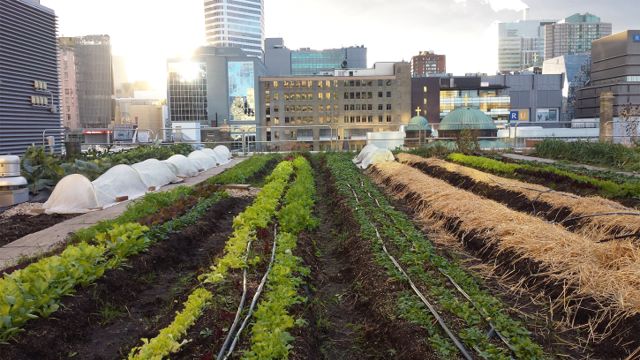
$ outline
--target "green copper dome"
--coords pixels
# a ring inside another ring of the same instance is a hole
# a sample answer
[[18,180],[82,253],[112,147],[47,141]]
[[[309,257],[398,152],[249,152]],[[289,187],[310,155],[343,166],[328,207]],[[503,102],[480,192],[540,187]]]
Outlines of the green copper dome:
[[468,108],[460,108],[453,111],[443,118],[439,127],[439,131],[456,131],[465,129],[476,130],[498,130],[492,119],[480,110]]
[[431,129],[427,119],[421,116],[414,116],[409,122],[409,123],[406,128],[407,131],[430,131]]

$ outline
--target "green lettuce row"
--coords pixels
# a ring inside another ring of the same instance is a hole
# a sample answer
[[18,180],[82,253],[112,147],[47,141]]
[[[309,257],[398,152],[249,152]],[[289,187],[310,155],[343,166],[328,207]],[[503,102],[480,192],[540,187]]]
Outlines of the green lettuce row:
[[129,358],[144,359],[162,359],[163,355],[167,355],[178,351],[185,341],[179,342],[177,341],[185,336],[188,330],[198,319],[206,308],[213,297],[212,293],[203,288],[198,288],[192,292],[185,303],[184,309],[176,315],[173,322],[168,326],[160,331],[159,335],[150,340],[146,339],[142,339],[143,345],[133,348],[129,354]]
[[608,180],[604,180],[562,169],[556,167],[551,165],[535,165],[512,163],[506,163],[498,160],[482,157],[465,155],[458,153],[454,153],[447,157],[448,160],[456,163],[496,174],[514,178],[528,180],[526,175],[533,174],[543,179],[548,179],[549,175],[553,175],[567,178],[573,181],[591,186],[600,190],[600,194],[608,198],[613,198],[636,197],[640,196],[640,182],[626,182],[621,184]]
[[[360,226],[362,235],[373,242],[378,261],[387,268],[389,274],[400,279],[400,275],[388,259],[383,255],[374,229],[371,224],[372,220],[379,224],[381,235],[390,240],[400,253],[399,259],[411,277],[425,285],[429,295],[436,299],[440,307],[465,322],[468,328],[461,331],[459,335],[465,343],[482,351],[484,357],[493,359],[508,358],[508,354],[487,341],[486,337],[480,329],[483,324],[483,316],[467,302],[458,300],[458,295],[448,288],[446,281],[437,269],[441,269],[455,280],[486,313],[503,336],[507,337],[518,358],[536,359],[544,357],[542,348],[531,340],[531,335],[519,321],[513,319],[507,314],[499,300],[482,290],[475,279],[456,263],[451,262],[437,254],[432,244],[424,238],[424,234],[414,226],[406,214],[394,209],[376,187],[353,166],[348,157],[337,155],[330,155],[327,162],[339,192],[348,202],[354,210],[354,215]],[[442,337],[438,328],[433,325],[432,317],[414,296],[407,294],[399,299],[399,312],[400,316],[427,329],[430,342],[443,358],[450,358],[456,351],[446,338]],[[374,200],[368,197],[367,192],[377,199],[382,208],[378,207]],[[353,199],[352,189],[358,194],[359,204]],[[425,311],[424,316],[415,317],[416,313],[421,309]],[[364,190],[360,185],[361,181],[364,185]],[[431,265],[425,269],[425,263]]]
[[313,216],[314,200],[316,191],[312,168],[307,160],[303,157],[298,157],[293,162],[296,169],[296,178],[285,196],[284,205],[278,214],[280,232],[277,237],[276,259],[269,277],[265,299],[261,301],[254,315],[255,321],[252,329],[251,348],[242,356],[247,359],[287,359],[293,338],[288,331],[296,325],[304,325],[304,320],[296,320],[288,312],[292,306],[306,300],[299,295],[299,287],[305,282],[303,278],[310,274],[310,270],[303,265],[303,259],[292,254],[297,246],[297,237],[300,232],[314,228],[318,222]]
[[[278,164],[267,179],[267,183],[262,189],[252,204],[234,219],[233,226],[234,232],[226,244],[223,257],[217,260],[217,264],[211,267],[211,271],[198,277],[202,282],[216,284],[223,281],[229,270],[243,268],[250,265],[244,261],[243,255],[249,241],[255,240],[257,228],[266,228],[276,212],[277,207],[280,202],[293,171],[293,164],[287,160]],[[205,288],[197,288],[191,295],[198,293],[197,299],[205,299],[205,301],[188,300],[183,310],[169,327],[162,330],[155,339],[142,339],[143,345],[131,349],[127,359],[161,359],[178,351],[183,343],[181,339],[200,316],[211,300],[213,294]]]
[[146,233],[149,229],[138,224],[115,225],[112,230],[100,235],[96,245],[90,245],[85,242],[67,247],[60,255],[47,257],[3,277],[0,281],[0,341],[5,341],[10,337],[20,331],[22,326],[29,320],[39,317],[47,317],[59,309],[61,299],[65,296],[73,294],[77,285],[86,286],[94,282],[103,275],[105,271],[120,266],[126,257],[139,253],[150,243]]
[[214,184],[219,184],[223,185],[230,184],[244,184],[256,174],[264,168],[267,164],[273,160],[277,160],[282,157],[278,154],[269,154],[267,155],[255,155],[232,168],[233,172],[228,170],[208,180],[209,183]]
[[177,231],[196,223],[208,209],[227,195],[223,193],[217,193],[211,197],[202,201],[185,215],[150,230],[146,227],[135,223],[117,224],[109,231],[97,234],[92,243],[82,242],[77,245],[70,245],[60,255],[44,258],[22,269],[4,276],[0,281],[0,341],[5,341],[18,332],[28,320],[39,317],[48,317],[59,308],[61,299],[65,296],[73,294],[78,285],[87,286],[103,276],[105,271],[119,267],[127,258],[145,251],[154,243],[162,239],[170,232]]

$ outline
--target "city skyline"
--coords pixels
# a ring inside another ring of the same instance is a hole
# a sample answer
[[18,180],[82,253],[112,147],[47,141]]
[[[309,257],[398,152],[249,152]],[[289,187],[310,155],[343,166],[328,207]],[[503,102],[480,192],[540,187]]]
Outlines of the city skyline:
[[[498,70],[497,42],[498,36],[498,22],[522,19],[522,9],[529,7],[529,19],[550,18],[562,18],[577,12],[590,12],[613,24],[614,32],[633,27],[633,11],[615,11],[629,5],[623,0],[612,0],[605,4],[592,0],[586,1],[570,0],[559,4],[550,0],[410,0],[388,6],[384,2],[355,0],[348,2],[333,1],[317,2],[309,0],[274,0],[265,2],[266,37],[283,37],[290,48],[310,47],[317,49],[356,45],[365,45],[369,50],[369,65],[381,61],[408,61],[421,50],[431,50],[447,55],[448,71],[457,74],[480,72],[491,74]],[[59,18],[59,36],[75,36],[93,34],[108,34],[112,37],[113,54],[125,57],[130,81],[149,81],[154,88],[164,89],[166,85],[166,59],[178,56],[187,57],[199,46],[205,44],[204,7],[202,0],[190,0],[181,2],[180,6],[160,6],[149,0],[138,0],[134,2],[87,0],[83,1],[41,0],[42,4],[54,9]],[[81,16],[77,14],[102,14],[95,17]],[[317,25],[310,24],[309,19],[316,19]]]

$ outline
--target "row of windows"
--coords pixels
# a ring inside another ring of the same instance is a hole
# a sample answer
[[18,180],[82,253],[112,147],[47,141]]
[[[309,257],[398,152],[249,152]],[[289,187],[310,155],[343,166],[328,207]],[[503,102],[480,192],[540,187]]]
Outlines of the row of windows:
[[[348,104],[350,105],[345,104],[344,106],[344,110],[347,111],[359,111],[361,110],[366,111],[364,110],[372,111],[373,109],[373,104]],[[379,111],[383,111],[385,109],[385,105],[383,104],[378,104],[378,109]],[[386,104],[386,110],[392,110],[392,105],[390,104]]]
[[[266,89],[272,88],[277,89],[281,87],[286,88],[311,88],[315,85],[319,88],[323,88],[338,87],[339,84],[337,80],[322,80],[318,81],[308,80],[287,80],[283,81],[275,81],[265,84]],[[372,80],[364,81],[366,80],[352,80],[346,81],[340,81],[340,83],[346,87],[351,87],[366,86],[371,87],[376,83]],[[384,86],[392,86],[392,80],[378,80],[377,85],[381,87]]]
[[[371,92],[348,92],[350,93],[345,92],[344,95],[344,99],[372,99],[373,97],[373,93]],[[387,99],[392,97],[392,92],[387,90],[386,95]],[[381,91],[379,91],[378,94],[378,98],[382,98],[385,94]]]
[[[374,118],[371,114],[367,116],[344,116],[344,123],[373,123]],[[385,118],[383,115],[378,115],[378,123],[382,123]],[[390,115],[386,115],[386,122],[392,122],[392,116]]]
[[[219,41],[223,42],[225,41],[229,41],[239,43],[245,43],[257,45],[257,46],[261,44],[261,40],[254,40],[230,36],[226,37],[218,35],[213,37],[212,37],[211,41],[214,42]],[[250,36],[248,33],[247,35],[243,35],[246,36]]]
[[[283,93],[283,97],[285,101],[310,101],[314,99],[314,93]],[[332,95],[329,91],[325,93],[317,93],[317,100],[331,100],[336,95]],[[265,91],[265,101],[270,102],[272,98],[269,91]],[[276,92],[273,95],[273,101],[280,101],[280,93]]]
[[215,11],[217,12],[207,13],[206,18],[205,24],[210,24],[220,22],[220,19],[234,19],[236,18],[241,19],[252,20],[257,22],[261,22],[261,16],[249,15],[243,13],[239,13],[227,11]]
[[217,4],[225,4],[223,3],[229,4],[247,7],[258,9],[262,9],[262,7],[259,3],[259,1],[258,0],[258,4],[250,2],[246,2],[231,0],[210,0],[206,2],[205,3],[205,7],[206,7]]
[[[393,119],[392,115],[377,115],[379,116],[367,115],[363,116],[357,115],[352,116],[343,116],[343,123],[373,123],[376,119],[379,124],[385,122],[390,123]],[[312,116],[287,117],[284,117],[284,124],[313,124],[315,118]],[[338,123],[338,117],[327,117],[321,116],[317,118],[319,124],[329,123],[333,122]],[[280,117],[266,117],[267,125],[271,125],[275,126],[280,125]]]
[[[232,11],[234,11],[244,13],[259,15],[263,15],[261,10],[256,10],[244,8],[240,8],[235,6],[230,6],[230,5],[225,8]],[[205,12],[207,17],[208,15],[213,13],[209,12],[210,11],[214,12],[214,13],[218,11],[224,10],[224,5],[218,4],[219,5],[214,5],[210,7],[205,7]]]

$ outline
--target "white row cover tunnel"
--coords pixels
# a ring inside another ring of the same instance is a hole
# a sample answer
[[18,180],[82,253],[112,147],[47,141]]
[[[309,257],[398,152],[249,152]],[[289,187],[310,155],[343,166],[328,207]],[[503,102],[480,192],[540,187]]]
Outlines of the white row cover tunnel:
[[219,146],[214,149],[195,150],[187,157],[180,155],[175,155],[166,160],[162,161],[151,159],[132,165],[118,165],[113,167],[92,182],[84,176],[79,174],[73,174],[65,177],[57,184],[48,200],[43,206],[46,214],[77,214],[110,207],[121,201],[135,199],[145,195],[148,191],[156,191],[165,185],[182,182],[184,178],[196,177],[199,173],[228,163],[232,157],[231,152],[224,146]]
[[382,149],[372,144],[370,144],[365,146],[362,150],[352,161],[357,166],[362,169],[367,169],[370,165],[374,165],[379,163],[388,162],[392,162],[396,160],[392,152],[386,149]]

